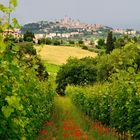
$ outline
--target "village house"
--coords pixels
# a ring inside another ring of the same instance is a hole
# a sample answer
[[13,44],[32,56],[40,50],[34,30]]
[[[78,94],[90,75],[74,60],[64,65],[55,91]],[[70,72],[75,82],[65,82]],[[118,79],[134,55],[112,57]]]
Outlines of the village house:
[[12,29],[14,30],[10,29],[8,29],[4,31],[3,34],[4,36],[11,35],[15,38],[21,38],[22,36],[20,29]]

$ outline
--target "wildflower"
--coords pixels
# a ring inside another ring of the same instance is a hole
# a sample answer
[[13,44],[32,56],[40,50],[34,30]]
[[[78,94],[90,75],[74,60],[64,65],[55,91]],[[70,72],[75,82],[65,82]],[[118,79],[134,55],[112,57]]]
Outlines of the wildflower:
[[75,135],[76,137],[80,137],[82,134],[80,129],[79,129],[75,131]]
[[63,136],[66,137],[70,136],[70,134],[66,133],[64,133]]
[[44,135],[46,135],[48,132],[48,130],[39,130],[40,133]]

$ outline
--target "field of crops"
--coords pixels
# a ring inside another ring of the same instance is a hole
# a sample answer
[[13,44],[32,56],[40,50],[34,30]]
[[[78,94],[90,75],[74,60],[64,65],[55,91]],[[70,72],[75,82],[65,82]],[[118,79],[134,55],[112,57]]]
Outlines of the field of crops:
[[97,55],[96,53],[81,49],[81,48],[72,47],[60,46],[49,46],[45,45],[47,46],[37,46],[36,49],[38,50],[38,54],[41,56],[42,60],[47,60],[48,64],[49,63],[60,65],[64,63],[66,63],[67,59],[70,57],[82,58],[85,57],[89,56],[92,57],[96,57]]

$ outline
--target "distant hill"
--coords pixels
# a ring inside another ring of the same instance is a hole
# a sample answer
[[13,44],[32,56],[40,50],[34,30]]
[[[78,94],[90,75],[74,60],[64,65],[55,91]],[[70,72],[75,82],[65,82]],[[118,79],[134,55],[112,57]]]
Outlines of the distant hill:
[[71,18],[65,17],[65,18],[58,21],[41,21],[34,23],[29,23],[24,25],[21,30],[23,34],[24,33],[27,31],[30,31],[36,34],[41,34],[58,33],[69,33],[76,32],[84,34],[97,34],[101,32],[99,31],[104,31],[108,30],[106,31],[113,29],[110,27],[104,26],[100,24],[91,24],[83,23],[78,20],[72,20]]

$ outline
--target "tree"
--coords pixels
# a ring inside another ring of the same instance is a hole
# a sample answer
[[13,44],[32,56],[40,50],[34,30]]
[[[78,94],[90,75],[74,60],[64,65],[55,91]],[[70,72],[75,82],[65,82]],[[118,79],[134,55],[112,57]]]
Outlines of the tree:
[[48,45],[52,44],[52,40],[50,38],[46,38],[46,42],[44,42]]
[[61,45],[61,42],[58,40],[54,40],[53,43],[53,45],[57,46]]
[[42,38],[38,40],[38,44],[40,45],[41,44],[46,44],[46,39],[44,38]]
[[133,39],[135,43],[138,42],[138,38],[135,36],[134,35]]
[[58,94],[63,95],[65,95],[65,89],[68,84],[73,85],[85,85],[94,83],[96,80],[96,66],[95,68],[96,62],[94,58],[86,57],[87,58],[77,59],[78,58],[69,59],[68,62],[61,67],[56,77],[57,89],[56,89]]
[[114,46],[114,39],[112,33],[112,32],[111,30],[108,34],[107,38],[106,47],[106,53],[110,53],[115,47]]
[[34,33],[27,31],[24,35],[23,39],[24,37],[24,41],[31,42],[33,42],[34,37],[35,39]]
[[105,40],[101,38],[98,40],[98,45],[96,46],[99,50],[100,49],[105,46]]
[[3,32],[8,29],[19,28],[21,27],[18,22],[16,18],[11,19],[11,14],[15,9],[17,5],[17,0],[9,0],[9,4],[10,5],[6,6],[2,4],[0,4],[0,12],[2,12],[3,17],[0,18],[0,32]]
[[69,40],[69,44],[74,45],[76,43],[72,40]]
[[83,40],[79,40],[78,43],[81,44],[79,45],[84,44]]

